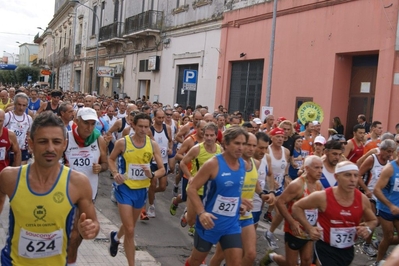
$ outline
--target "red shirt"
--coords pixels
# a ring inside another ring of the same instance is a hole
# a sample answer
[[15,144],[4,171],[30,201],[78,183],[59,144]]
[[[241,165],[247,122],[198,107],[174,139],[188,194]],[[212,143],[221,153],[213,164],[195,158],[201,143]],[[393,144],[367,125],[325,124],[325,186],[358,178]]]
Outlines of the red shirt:
[[326,210],[323,212],[319,211],[318,216],[318,221],[323,230],[323,241],[337,248],[348,248],[353,246],[356,236],[356,228],[359,224],[363,214],[362,198],[362,194],[357,188],[355,191],[354,200],[350,206],[348,207],[341,206],[337,201],[333,193],[333,188],[330,187],[325,190],[326,194],[327,204]]
[[348,156],[348,160],[354,163],[356,163],[358,159],[359,159],[363,156],[364,152],[364,148],[363,145],[359,146],[357,146],[356,141],[354,139],[350,139],[350,141],[352,141],[354,148],[349,154]]
[[11,143],[9,139],[9,135],[8,130],[7,128],[3,127],[3,131],[1,136],[0,137],[0,173],[5,167],[9,166],[9,158],[8,154],[11,148]]

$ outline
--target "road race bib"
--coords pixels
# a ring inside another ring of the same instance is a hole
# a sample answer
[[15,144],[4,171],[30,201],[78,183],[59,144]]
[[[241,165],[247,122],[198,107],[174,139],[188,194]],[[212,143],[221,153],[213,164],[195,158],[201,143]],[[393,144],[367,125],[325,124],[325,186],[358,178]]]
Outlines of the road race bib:
[[94,161],[94,157],[90,154],[86,153],[84,158],[82,155],[83,154],[74,154],[72,153],[70,157],[70,167],[74,170],[78,170],[82,168],[92,168]]
[[0,159],[1,161],[5,160],[6,154],[6,148],[5,147],[1,147],[0,150]]
[[129,164],[128,171],[128,178],[132,180],[144,180],[149,178],[145,175],[145,172],[143,168],[143,166],[147,166],[149,170],[150,169],[150,165],[149,164],[145,165],[137,164]]
[[350,247],[354,245],[354,243],[356,232],[356,228],[354,227],[349,227],[347,228],[331,228],[330,231],[330,244],[332,247],[341,248],[346,248]]
[[399,178],[395,178],[393,189],[393,191],[398,192],[399,192]]
[[37,259],[50,257],[56,255],[62,254],[63,242],[63,233],[62,229],[49,233],[37,233],[28,231],[24,229],[21,229],[20,234],[18,246],[18,255],[25,258]]
[[225,216],[233,217],[237,214],[237,210],[239,202],[239,197],[224,197],[220,195],[218,195],[215,201],[212,211],[214,213]]
[[161,155],[161,157],[166,157],[167,155],[167,148],[163,147],[160,149]]
[[318,210],[316,209],[313,209],[309,210],[305,210],[305,213],[307,221],[313,226],[315,226],[317,222],[318,216]]

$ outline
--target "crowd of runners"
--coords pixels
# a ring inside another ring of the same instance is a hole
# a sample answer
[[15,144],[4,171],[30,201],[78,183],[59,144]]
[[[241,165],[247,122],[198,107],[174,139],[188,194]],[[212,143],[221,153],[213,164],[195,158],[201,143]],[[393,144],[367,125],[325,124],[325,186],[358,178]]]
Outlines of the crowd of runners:
[[[137,222],[156,218],[156,194],[167,189],[167,175],[174,176],[173,197],[170,203],[170,215],[175,216],[179,204],[185,203],[185,208],[179,222],[193,238],[193,248],[186,261],[185,266],[253,265],[256,258],[256,229],[260,218],[270,223],[270,228],[264,234],[269,247],[259,265],[320,265],[335,266],[350,265],[355,256],[354,245],[361,238],[363,253],[376,258],[373,265],[395,265],[398,256],[396,251],[384,262],[389,246],[398,244],[399,216],[399,134],[384,132],[382,123],[374,120],[370,125],[361,113],[358,117],[358,123],[353,129],[353,138],[346,140],[338,117],[331,122],[309,121],[303,124],[271,115],[262,121],[257,110],[245,119],[240,111],[229,113],[222,104],[215,110],[202,105],[192,106],[171,105],[151,101],[146,96],[136,99],[101,96],[47,89],[18,87],[0,87],[0,213],[7,195],[10,201],[10,221],[6,245],[1,252],[1,265],[76,265],[78,250],[83,239],[93,239],[99,231],[95,208],[99,174],[107,170],[114,180],[111,190],[111,200],[117,204],[122,224],[118,231],[110,232],[109,255],[116,256],[122,238],[128,265],[135,265],[135,227]],[[285,254],[276,254],[278,246],[274,232],[283,221],[284,227]],[[213,246],[216,250],[211,259],[206,262],[207,255]],[[328,137],[321,134],[321,126],[328,128]],[[375,232],[376,226],[381,226],[382,239]]]

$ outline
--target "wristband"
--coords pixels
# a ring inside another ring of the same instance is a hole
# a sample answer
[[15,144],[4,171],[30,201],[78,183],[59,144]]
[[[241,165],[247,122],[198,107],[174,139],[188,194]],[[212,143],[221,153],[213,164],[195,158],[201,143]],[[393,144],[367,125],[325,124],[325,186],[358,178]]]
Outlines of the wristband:
[[266,194],[262,191],[258,194],[261,199],[262,199],[262,195]]
[[268,191],[266,190],[261,191],[265,194],[274,194],[275,196],[275,191],[274,190]]
[[203,211],[198,214],[198,218],[204,213],[207,211]]
[[369,226],[366,226],[366,228],[369,234],[372,234],[372,231]]
[[117,172],[119,171],[115,170],[110,173],[114,174],[119,173]]

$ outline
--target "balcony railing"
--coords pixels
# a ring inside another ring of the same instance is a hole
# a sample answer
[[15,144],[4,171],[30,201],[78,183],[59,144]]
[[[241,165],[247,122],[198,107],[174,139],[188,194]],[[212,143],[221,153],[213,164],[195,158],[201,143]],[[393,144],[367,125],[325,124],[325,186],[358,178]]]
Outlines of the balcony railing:
[[121,38],[122,36],[122,27],[123,23],[121,22],[115,22],[111,24],[100,28],[99,41],[104,41],[109,40],[115,38]]
[[81,44],[76,44],[75,47],[75,55],[76,55],[80,56],[81,52]]
[[163,15],[163,11],[158,11],[151,10],[144,12],[137,15],[133,16],[130,17],[125,20],[125,34],[130,34],[141,31],[148,30],[153,30],[160,31],[162,27]]

